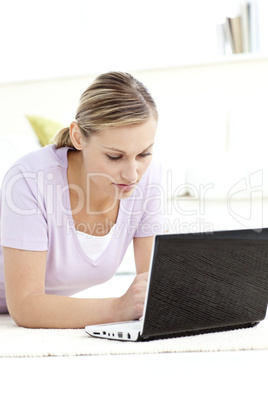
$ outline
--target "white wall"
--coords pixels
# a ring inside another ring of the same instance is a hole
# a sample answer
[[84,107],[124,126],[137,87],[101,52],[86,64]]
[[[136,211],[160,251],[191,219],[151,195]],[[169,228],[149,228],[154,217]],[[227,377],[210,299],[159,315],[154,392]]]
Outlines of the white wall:
[[[261,155],[265,154],[268,143],[268,122],[266,116],[266,102],[268,94],[268,58],[238,56],[229,61],[213,62],[205,64],[183,65],[173,68],[131,72],[147,86],[155,98],[159,108],[160,116],[156,154],[162,158],[165,167],[172,170],[176,178],[176,183],[184,183],[186,179],[198,186],[201,180],[209,182],[218,180],[218,188],[214,184],[214,195],[216,196],[226,187],[230,187],[233,169],[237,169],[239,165],[243,167],[238,172],[238,180],[241,174],[250,173],[267,163]],[[25,114],[36,114],[60,121],[67,124],[73,119],[80,95],[93,80],[93,76],[86,76],[6,84],[0,85],[0,103],[1,123],[0,136],[18,135],[30,137],[34,133],[25,118]],[[213,190],[209,193],[213,197]]]

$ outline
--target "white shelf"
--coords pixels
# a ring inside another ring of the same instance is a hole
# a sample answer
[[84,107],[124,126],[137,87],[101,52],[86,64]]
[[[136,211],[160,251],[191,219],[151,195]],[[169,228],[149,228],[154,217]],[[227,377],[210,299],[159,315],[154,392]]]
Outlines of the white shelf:
[[175,65],[155,68],[156,69],[150,69],[150,71],[156,70],[160,70],[177,69],[182,68],[201,67],[213,65],[224,64],[246,63],[251,62],[268,62],[268,54],[252,53],[244,53],[242,54],[235,54],[231,56],[221,56],[201,59],[195,60],[186,60]]

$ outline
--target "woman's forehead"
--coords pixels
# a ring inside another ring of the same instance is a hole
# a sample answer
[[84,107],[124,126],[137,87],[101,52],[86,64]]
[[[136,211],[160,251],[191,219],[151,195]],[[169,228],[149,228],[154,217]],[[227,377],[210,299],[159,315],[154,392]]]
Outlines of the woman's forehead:
[[141,146],[148,147],[153,144],[157,126],[157,122],[152,118],[144,123],[135,125],[124,126],[116,127],[110,127],[103,130],[99,132],[91,138],[95,141],[96,145],[97,144],[103,147],[112,148],[119,151],[123,151],[134,145],[138,144]]

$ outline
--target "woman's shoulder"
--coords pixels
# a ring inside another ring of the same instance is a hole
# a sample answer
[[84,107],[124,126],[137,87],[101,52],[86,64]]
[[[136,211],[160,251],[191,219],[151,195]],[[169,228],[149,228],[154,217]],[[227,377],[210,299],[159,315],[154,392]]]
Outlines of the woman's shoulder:
[[35,172],[52,168],[57,167],[67,167],[68,164],[67,159],[67,152],[68,148],[64,147],[65,148],[56,149],[55,145],[51,144],[39,149],[24,155],[14,162],[9,171],[13,171],[17,170],[31,172]]
[[48,177],[49,181],[51,176],[52,178],[62,180],[62,172],[67,169],[68,165],[67,154],[68,149],[67,147],[56,149],[55,145],[49,145],[20,157],[7,171],[4,176],[1,185],[1,189],[3,192],[6,186],[15,182],[20,184],[22,187],[25,183],[27,188],[31,182],[32,183],[38,180],[38,184],[41,177],[41,181]]

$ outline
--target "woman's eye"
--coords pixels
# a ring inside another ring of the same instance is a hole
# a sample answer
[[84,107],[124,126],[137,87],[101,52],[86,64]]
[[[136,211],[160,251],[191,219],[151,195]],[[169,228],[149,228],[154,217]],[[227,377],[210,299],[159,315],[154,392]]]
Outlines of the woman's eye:
[[140,154],[138,155],[143,158],[153,155],[151,153],[147,152],[147,153]]
[[[116,156],[111,155],[107,154],[106,155],[106,156],[109,160],[116,161],[122,158],[122,155]],[[150,152],[146,152],[148,153],[142,153],[138,155],[138,157],[143,158],[145,158],[152,155]]]
[[106,157],[111,160],[115,160],[113,161],[118,160],[121,158],[121,154],[120,156],[116,156],[108,155],[107,153]]

